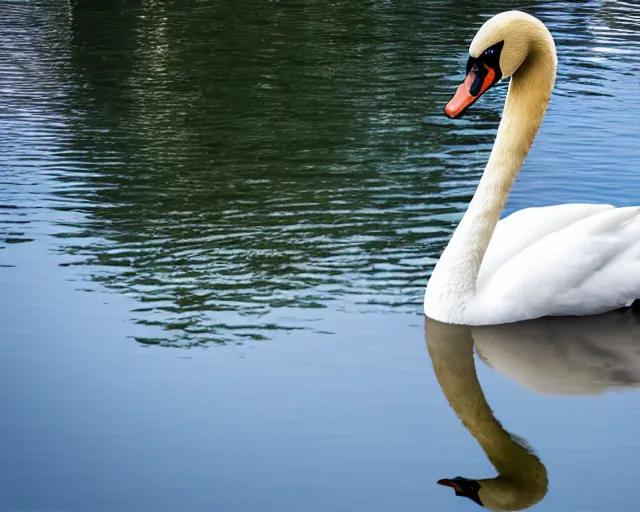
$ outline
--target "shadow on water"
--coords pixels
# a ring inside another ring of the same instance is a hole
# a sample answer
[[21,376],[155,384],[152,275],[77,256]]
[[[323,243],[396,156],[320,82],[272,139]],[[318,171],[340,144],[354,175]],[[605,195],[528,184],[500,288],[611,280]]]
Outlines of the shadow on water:
[[[66,6],[4,4],[0,23],[12,27],[11,42],[17,49],[28,46],[30,53],[6,75],[8,112],[0,120],[14,134],[2,153],[9,156],[4,218],[16,223],[23,208],[27,219],[47,228],[19,231],[0,223],[1,244],[38,239],[38,233],[56,235],[51,246],[66,257],[66,264],[89,290],[97,284],[132,297],[140,304],[131,314],[134,322],[159,327],[163,334],[139,342],[186,345],[268,338],[272,330],[330,331],[332,312],[418,312],[428,274],[470,198],[491,146],[505,89],[501,86],[464,120],[451,124],[440,112],[459,79],[468,42],[484,19],[495,12],[524,5],[516,2],[325,2],[300,2],[200,3],[185,9],[168,2],[73,2]],[[603,77],[633,53],[631,22],[618,15],[618,4],[532,2],[523,6],[549,23],[557,38],[561,61],[561,95],[604,95]],[[600,59],[582,57],[589,46],[627,49]],[[595,39],[593,26],[607,26],[604,40]],[[26,195],[24,178],[34,182]],[[18,127],[15,112],[25,112]]]

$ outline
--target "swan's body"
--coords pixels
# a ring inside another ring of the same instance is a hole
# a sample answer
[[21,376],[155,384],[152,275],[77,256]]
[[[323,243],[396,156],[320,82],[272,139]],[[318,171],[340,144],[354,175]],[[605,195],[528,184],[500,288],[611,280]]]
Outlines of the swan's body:
[[469,324],[498,324],[546,316],[591,315],[630,305],[638,296],[640,289],[640,207],[617,208],[607,205],[566,204],[542,208],[531,208],[517,212],[499,222],[482,264],[477,281],[476,296],[472,302],[475,317],[468,316]]
[[465,496],[492,510],[520,510],[528,508],[538,502],[546,495],[548,487],[547,470],[540,460],[521,439],[505,430],[496,418],[487,402],[477,377],[473,354],[473,343],[470,327],[443,324],[427,318],[425,328],[428,349],[437,379],[448,402],[466,428],[477,441],[499,474],[494,478],[474,480],[460,477],[440,480],[439,484],[453,487],[458,495]]
[[557,315],[591,315],[627,306],[640,297],[640,207],[615,208],[609,205],[569,204],[521,210],[499,221],[506,199],[543,119],[555,80],[556,59],[555,46],[550,33],[539,20],[522,12],[510,11],[496,16],[485,23],[472,42],[470,50],[472,68],[467,78],[445,110],[451,116],[458,115],[494,83],[492,74],[512,77],[494,147],[477,190],[463,218],[433,272],[425,293],[424,310],[427,316],[446,323],[469,325],[493,325]]

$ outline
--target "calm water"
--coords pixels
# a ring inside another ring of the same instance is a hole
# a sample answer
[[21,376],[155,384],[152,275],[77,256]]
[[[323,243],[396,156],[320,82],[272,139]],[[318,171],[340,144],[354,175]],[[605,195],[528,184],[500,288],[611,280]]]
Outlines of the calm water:
[[[488,93],[463,120],[449,121],[441,112],[462,77],[469,42],[484,19],[500,11],[518,6],[540,17],[553,32],[559,52],[559,78],[548,114],[506,209],[570,201],[640,203],[640,4],[620,2],[424,2],[201,1],[184,8],[177,2],[0,1],[0,338],[4,348],[0,364],[0,510],[100,511],[473,510],[478,506],[434,484],[443,476],[491,477],[495,472],[479,445],[456,417],[465,406],[447,399],[454,383],[438,381],[429,358],[440,337],[464,359],[473,338],[480,357],[460,375],[465,387],[477,372],[486,400],[504,427],[531,443],[547,471],[550,485],[538,510],[582,512],[637,509],[639,394],[623,390],[640,384],[640,339],[631,320],[623,319],[625,331],[599,318],[595,324],[561,325],[553,336],[543,324],[485,336],[459,331],[431,335],[427,352],[421,302],[428,275],[471,197],[490,150],[507,84]],[[435,369],[458,364],[449,347]]]

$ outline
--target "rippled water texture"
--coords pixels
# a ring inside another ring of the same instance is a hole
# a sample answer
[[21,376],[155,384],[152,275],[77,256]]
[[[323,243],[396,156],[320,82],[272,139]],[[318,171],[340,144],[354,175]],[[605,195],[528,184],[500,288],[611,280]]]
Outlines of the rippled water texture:
[[[485,95],[462,120],[448,120],[441,111],[463,77],[469,42],[484,19],[515,6],[539,16],[551,28],[559,51],[559,76],[547,117],[508,202],[507,210],[570,201],[640,204],[640,6],[637,2],[585,1],[551,2],[388,0],[201,0],[192,2],[137,0],[0,0],[0,511],[281,512],[433,512],[482,510],[435,482],[450,477],[492,478],[497,455],[501,471],[527,472],[510,495],[519,507],[554,512],[631,512],[638,509],[640,324],[632,311],[566,322],[546,319],[504,327],[467,329],[426,322],[427,344],[421,298],[431,270],[472,195],[490,151],[507,88],[504,82]],[[525,452],[520,435],[538,452]]]
[[[148,343],[191,344],[269,338],[274,330],[330,331],[333,312],[420,312],[423,290],[431,269],[472,194],[495,134],[506,87],[497,87],[463,120],[449,121],[441,111],[462,75],[467,45],[484,18],[515,3],[451,2],[200,2],[185,8],[170,2],[56,2],[0,3],[0,271],[8,274],[21,263],[17,244],[38,244],[59,255],[66,277],[83,290],[107,289],[136,299],[129,319],[148,327],[137,340]],[[509,208],[566,201],[637,202],[640,190],[638,140],[640,53],[640,7],[624,2],[540,2],[524,6],[546,22],[556,38],[560,57],[558,85],[545,124],[509,203]]]

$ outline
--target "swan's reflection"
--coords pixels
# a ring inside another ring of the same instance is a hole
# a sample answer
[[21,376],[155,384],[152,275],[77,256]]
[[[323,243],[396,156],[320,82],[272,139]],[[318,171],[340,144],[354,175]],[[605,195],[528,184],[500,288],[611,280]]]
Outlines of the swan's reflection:
[[640,314],[632,309],[626,309],[595,316],[577,317],[548,317],[535,320],[497,326],[474,327],[470,331],[479,356],[489,366],[531,391],[542,394],[593,395],[613,389],[636,387],[640,385]]
[[474,343],[479,357],[495,370],[534,392],[548,394],[592,395],[612,389],[640,386],[640,316],[637,311],[626,309],[595,316],[579,317],[551,317],[505,325],[476,327],[446,325],[427,318],[425,328],[427,344],[437,378],[450,405],[467,429],[478,442],[498,472],[497,478],[474,480],[460,477],[440,480],[440,484],[454,488],[456,495],[465,496],[488,508],[496,510],[523,510],[540,501],[546,494],[548,485],[546,468],[523,440],[505,430],[495,417],[487,402],[477,377],[473,353]]
[[477,377],[473,354],[473,344],[472,329],[468,327],[448,325],[426,319],[426,337],[429,352],[438,381],[450,405],[470,433],[478,442],[498,473],[498,477],[477,480],[460,477],[441,480],[437,483],[454,488],[456,495],[468,497],[477,503],[493,510],[521,510],[529,507],[540,501],[547,492],[547,471],[536,455],[521,440],[504,429],[494,415],[486,400]]

